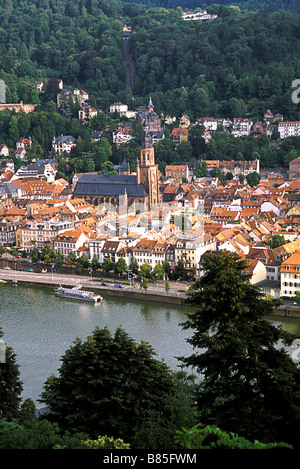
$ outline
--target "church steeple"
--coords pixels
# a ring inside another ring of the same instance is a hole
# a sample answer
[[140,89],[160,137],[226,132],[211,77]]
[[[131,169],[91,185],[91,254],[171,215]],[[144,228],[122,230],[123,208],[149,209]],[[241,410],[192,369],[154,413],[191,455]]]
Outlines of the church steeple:
[[158,173],[158,166],[155,162],[155,157],[153,143],[151,135],[147,129],[147,125],[144,125],[144,130],[141,141],[140,154],[140,160],[137,166],[137,178],[139,183],[143,184],[146,191],[149,195],[149,206],[156,205],[159,201]]

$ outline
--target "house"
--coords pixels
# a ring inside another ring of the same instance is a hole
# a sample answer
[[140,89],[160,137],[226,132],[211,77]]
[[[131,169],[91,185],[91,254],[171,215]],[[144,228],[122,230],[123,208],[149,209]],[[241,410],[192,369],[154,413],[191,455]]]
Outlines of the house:
[[288,121],[284,122],[279,122],[278,127],[278,132],[280,133],[280,137],[281,139],[286,138],[293,136],[299,136],[300,134],[300,121],[290,122],[292,121]]
[[81,107],[84,102],[88,101],[89,97],[88,93],[81,89],[76,89],[71,91],[67,91],[62,89],[62,92],[57,95],[57,103],[59,108],[60,106],[62,101],[68,100],[71,98],[74,104],[78,102]]
[[192,271],[196,275],[197,270],[199,269],[199,265],[201,256],[200,250],[197,243],[195,239],[189,239],[181,238],[176,241],[175,248],[175,262],[177,265],[180,260],[182,262],[184,267],[186,271]]
[[64,136],[62,135],[58,137],[53,137],[52,142],[52,147],[55,151],[57,153],[61,154],[62,152],[71,153],[72,149],[76,147],[76,140],[73,136],[69,135]]
[[126,247],[126,243],[124,241],[120,240],[115,240],[109,239],[104,241],[101,251],[98,255],[99,261],[102,262],[107,258],[110,258],[113,262],[117,262],[119,258],[117,255],[120,250]]
[[3,156],[7,156],[5,157],[9,156],[9,149],[6,145],[2,144],[0,146],[0,155]]
[[117,148],[119,148],[120,144],[125,143],[134,138],[132,134],[132,130],[131,126],[127,126],[119,125],[118,129],[112,133],[113,141]]
[[84,102],[79,110],[79,120],[82,121],[88,121],[92,118],[98,115],[98,111],[89,104]]
[[176,146],[180,144],[181,142],[189,140],[188,139],[188,128],[184,128],[180,127],[172,130],[171,135],[171,137]]
[[300,252],[297,251],[282,262],[281,267],[281,280],[280,278],[281,284],[281,296],[295,296],[300,289]]
[[290,180],[295,179],[300,179],[300,156],[290,161],[289,166],[289,178]]
[[139,267],[146,263],[150,264],[153,269],[157,264],[162,264],[166,259],[166,255],[167,251],[171,261],[173,256],[171,254],[170,249],[168,249],[168,243],[155,240],[151,240],[146,238],[138,241],[135,245],[131,247],[132,256],[137,260]]
[[89,238],[86,232],[86,227],[82,226],[78,226],[72,229],[66,230],[56,235],[56,236],[53,240],[53,250],[57,253],[59,249],[61,253],[65,258],[71,253],[69,252],[73,252],[79,257],[81,256],[79,249],[83,247],[88,242]]
[[274,120],[274,116],[270,110],[267,110],[265,114],[264,115],[264,119],[263,117],[264,122],[272,122]]
[[11,180],[12,182],[17,179],[43,179],[49,183],[53,183],[57,172],[56,168],[52,164],[40,165],[36,164],[38,163],[33,163],[26,166],[22,166],[14,175]]
[[137,122],[145,127],[150,134],[153,132],[157,132],[162,130],[162,123],[163,117],[162,113],[160,116],[154,111],[154,107],[150,96],[149,101],[149,102],[147,107],[142,107],[137,109]]
[[111,105],[110,106],[110,113],[112,113],[117,112],[120,116],[120,117],[124,115],[128,112],[128,106],[125,104],[118,102]]
[[197,124],[202,125],[204,125],[205,129],[206,129],[210,131],[216,131],[218,127],[218,120],[214,118],[210,117],[202,117],[204,118],[200,118],[197,122]]
[[167,165],[165,169],[165,176],[168,178],[178,180],[181,182],[184,177],[188,182],[189,176],[189,169],[187,164],[184,165]]
[[253,123],[251,119],[245,118],[234,118],[233,123],[233,127],[232,134],[237,137],[250,135],[250,133]]
[[213,19],[217,18],[217,15],[212,14],[208,14],[206,10],[200,10],[194,13],[192,12],[183,13],[183,17],[182,15],[183,20],[187,21],[194,20],[206,20]]
[[246,271],[250,276],[249,283],[253,285],[265,280],[266,280],[267,277],[267,273],[265,265],[258,259],[247,259],[247,266]]
[[190,124],[190,120],[188,116],[189,115],[184,114],[180,119],[180,120],[179,124],[181,128],[189,128]]
[[45,220],[41,219],[37,221],[28,219],[21,229],[21,242],[20,247],[21,247],[28,252],[32,251],[36,247],[41,250],[47,242],[52,246],[54,240],[58,234],[67,230],[74,228],[74,223],[69,221],[54,220],[54,219],[49,220]]
[[[22,213],[20,216],[14,215],[16,216],[9,216],[6,211],[6,215],[0,220],[0,244],[8,246],[9,245],[16,245],[16,233],[19,228],[22,224],[23,223],[22,219],[24,215]],[[26,212],[27,211],[23,211],[23,213]]]
[[36,83],[37,91],[40,93],[44,92],[43,91],[44,86],[44,82],[42,81],[37,81]]
[[255,121],[257,122],[253,125],[252,131],[253,129],[253,135],[256,139],[257,138],[264,134],[267,135],[268,135],[269,124],[266,122],[263,123],[259,121]]

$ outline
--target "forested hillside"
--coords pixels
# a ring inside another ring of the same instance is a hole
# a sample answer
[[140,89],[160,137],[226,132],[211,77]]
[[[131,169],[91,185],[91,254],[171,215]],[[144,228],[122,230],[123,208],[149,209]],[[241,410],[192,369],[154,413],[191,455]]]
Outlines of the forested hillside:
[[214,4],[226,5],[227,6],[234,5],[252,11],[264,11],[272,12],[280,10],[284,10],[300,14],[300,5],[298,0],[266,0],[262,1],[256,0],[240,0],[236,1],[224,0],[205,0],[201,1],[197,0],[127,0],[128,3],[139,3],[148,5],[154,7],[160,7],[176,9],[180,5],[184,10],[200,8],[204,9]]
[[243,115],[247,112],[255,118],[261,118],[266,108],[282,113],[286,119],[299,119],[299,112],[291,100],[291,84],[294,79],[300,77],[299,61],[300,43],[300,17],[289,13],[282,13],[243,12],[236,8],[219,7],[215,6],[209,10],[219,15],[217,19],[205,22],[189,21],[184,22],[178,16],[178,11],[173,10],[153,9],[132,19],[133,32],[131,40],[131,48],[136,70],[134,93],[138,95],[152,94],[155,105],[172,114],[179,115],[183,112],[187,112],[194,118],[200,115],[226,116]]
[[125,3],[118,0],[83,0],[79,2],[62,0],[29,0],[22,2],[15,0],[0,0],[0,77],[7,82],[7,102],[38,103],[41,98],[36,91],[35,81],[57,77],[62,78],[66,86],[82,87],[97,100],[99,106],[105,109],[116,98],[132,104],[130,93],[125,92],[125,72],[123,64],[122,31],[124,24],[130,24],[133,29],[129,43],[135,66],[134,86],[132,91],[137,103],[144,103],[151,92],[157,111],[179,116],[185,111],[193,118],[203,115],[226,116],[243,115],[247,112],[259,119],[266,108],[271,108],[273,112],[280,112],[288,119],[299,119],[299,113],[290,98],[292,81],[300,76],[299,64],[300,40],[300,16],[285,12],[267,13],[242,11],[235,7],[213,6],[209,10],[219,16],[214,21],[190,22],[182,20],[182,9],[148,8],[144,5]]

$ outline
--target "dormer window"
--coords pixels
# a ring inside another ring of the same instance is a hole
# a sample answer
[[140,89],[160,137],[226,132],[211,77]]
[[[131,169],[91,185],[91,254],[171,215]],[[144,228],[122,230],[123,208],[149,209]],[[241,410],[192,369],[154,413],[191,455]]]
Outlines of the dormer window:
[[286,270],[289,271],[290,269],[290,265],[286,265]]

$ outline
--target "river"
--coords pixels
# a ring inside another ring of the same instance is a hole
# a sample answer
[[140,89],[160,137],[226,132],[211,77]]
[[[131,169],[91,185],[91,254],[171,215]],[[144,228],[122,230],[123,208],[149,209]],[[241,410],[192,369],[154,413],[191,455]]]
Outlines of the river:
[[[118,326],[122,326],[138,344],[143,340],[151,344],[158,360],[163,359],[175,372],[179,367],[179,363],[175,356],[188,356],[193,351],[186,339],[192,332],[182,330],[180,323],[186,320],[186,308],[184,307],[134,300],[130,301],[122,298],[104,296],[104,300],[96,305],[88,303],[57,298],[51,288],[43,288],[31,286],[14,285],[10,283],[0,284],[0,325],[4,333],[3,339],[5,343],[13,348],[16,354],[16,360],[20,367],[20,376],[23,383],[22,399],[30,397],[36,402],[37,406],[42,406],[38,402],[45,380],[52,374],[58,375],[61,357],[77,337],[85,340],[87,336],[91,334],[96,326],[103,327],[107,326],[113,335]],[[300,318],[281,318],[271,319],[278,324],[282,324],[283,328],[300,336]]]

